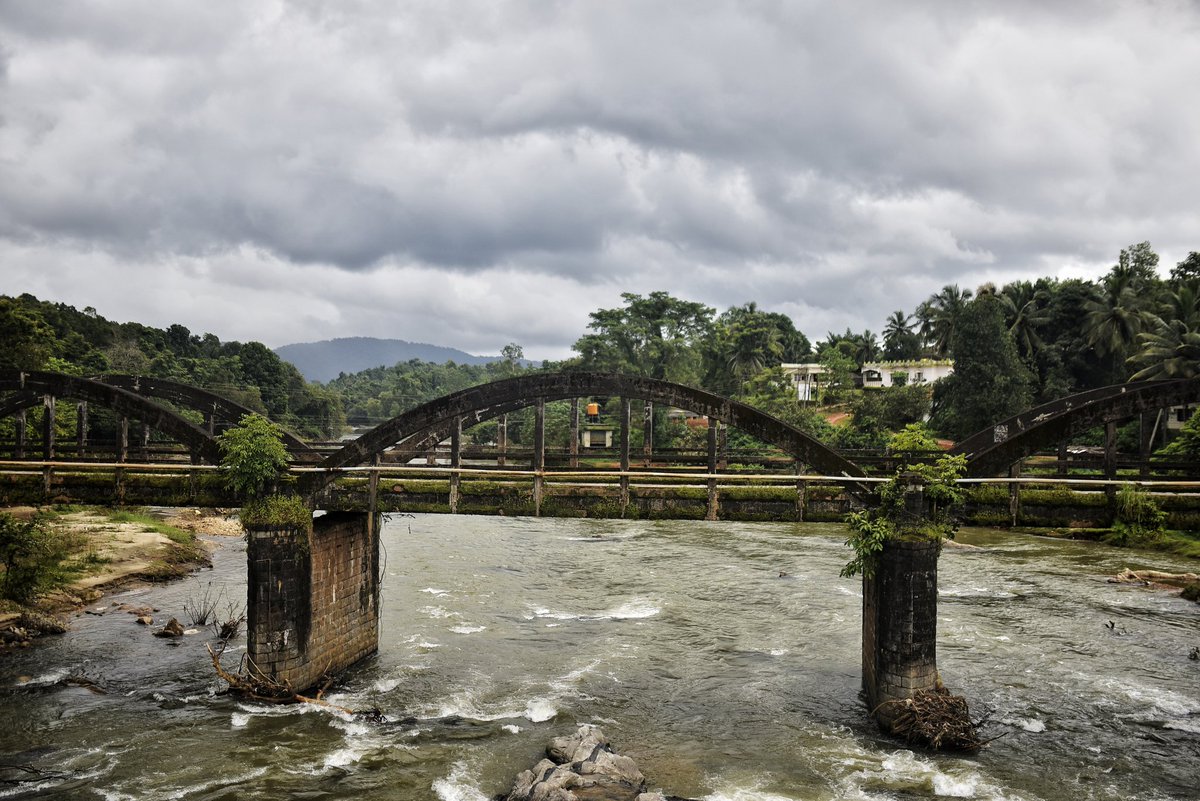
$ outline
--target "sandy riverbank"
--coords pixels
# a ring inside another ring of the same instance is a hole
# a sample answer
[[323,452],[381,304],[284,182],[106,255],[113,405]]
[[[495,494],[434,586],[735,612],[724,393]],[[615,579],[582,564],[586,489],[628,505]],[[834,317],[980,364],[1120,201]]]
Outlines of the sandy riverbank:
[[[61,587],[43,595],[25,607],[8,602],[0,609],[0,631],[12,629],[29,620],[29,614],[57,616],[96,602],[109,592],[140,582],[159,582],[189,575],[195,569],[206,565],[215,537],[241,537],[244,532],[238,519],[226,510],[180,508],[167,510],[146,510],[133,514],[104,509],[86,509],[48,515],[44,518],[46,527],[70,543],[71,555],[68,559],[81,565],[77,574]],[[18,519],[29,519],[40,511],[30,506],[0,509]],[[9,641],[21,643],[21,637],[8,636]]]

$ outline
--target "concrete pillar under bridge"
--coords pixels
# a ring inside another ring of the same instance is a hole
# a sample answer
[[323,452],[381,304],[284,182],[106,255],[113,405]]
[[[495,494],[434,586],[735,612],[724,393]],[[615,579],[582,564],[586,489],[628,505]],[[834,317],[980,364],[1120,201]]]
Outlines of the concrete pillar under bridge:
[[863,686],[869,708],[885,728],[890,727],[896,706],[887,701],[903,701],[922,691],[934,690],[940,685],[936,661],[937,563],[940,546],[937,542],[888,541],[884,546],[872,575],[863,581],[862,662]]
[[[864,575],[863,590],[862,647],[863,689],[873,715],[884,729],[891,730],[904,702],[922,691],[931,691],[941,687],[936,658],[937,612],[937,563],[941,548],[941,542],[924,539],[890,539],[885,541],[870,573]],[[924,493],[924,481],[919,475],[905,475],[905,521],[917,528],[930,518],[930,507]]]
[[324,677],[345,669],[378,650],[379,606],[379,520],[364,512],[332,512],[314,517],[311,532],[296,526],[248,528],[248,582],[247,631],[249,668],[276,683],[284,684],[299,692],[320,684]]

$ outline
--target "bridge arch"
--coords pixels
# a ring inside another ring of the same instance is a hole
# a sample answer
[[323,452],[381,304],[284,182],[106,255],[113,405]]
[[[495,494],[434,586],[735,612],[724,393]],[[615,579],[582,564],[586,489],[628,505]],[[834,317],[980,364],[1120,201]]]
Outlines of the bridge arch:
[[993,476],[1005,471],[1018,460],[1076,434],[1102,424],[1131,418],[1142,412],[1177,405],[1200,402],[1200,378],[1133,382],[1094,389],[1049,402],[989,426],[959,442],[950,452],[967,456],[967,475],[973,477]]
[[[101,375],[96,380],[142,396],[157,398],[209,415],[216,419],[236,424],[246,415],[257,414],[254,410],[202,388],[161,378],[130,375]],[[310,445],[295,435],[277,426],[281,431],[284,443],[288,450],[298,455],[316,453]],[[210,435],[216,433],[210,428]]]
[[[599,395],[643,399],[701,413],[777,446],[797,459],[827,474],[860,477],[865,474],[859,467],[805,432],[748,405],[702,390],[675,383],[643,377],[591,372],[559,372],[523,375],[462,390],[428,402],[384,422],[325,458],[318,466],[331,470],[365,463],[395,444],[417,433],[436,430],[460,417],[471,424],[532,404],[538,400],[550,401]],[[314,491],[331,478],[319,475]]]
[[0,371],[0,390],[15,393],[2,404],[9,414],[41,402],[41,397],[47,395],[86,401],[112,410],[124,416],[139,420],[150,427],[175,439],[194,451],[202,459],[213,464],[220,464],[220,452],[215,439],[206,431],[175,412],[147,398],[124,389],[96,380],[41,371],[23,371],[5,369]]

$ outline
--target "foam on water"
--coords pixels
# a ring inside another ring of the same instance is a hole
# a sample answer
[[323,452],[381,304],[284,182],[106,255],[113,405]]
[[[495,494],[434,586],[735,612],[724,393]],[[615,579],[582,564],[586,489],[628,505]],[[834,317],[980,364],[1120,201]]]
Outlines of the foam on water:
[[912,751],[898,751],[887,755],[877,767],[871,766],[855,772],[843,780],[842,797],[866,799],[882,797],[876,793],[882,790],[890,798],[893,792],[921,795],[930,794],[940,797],[986,799],[996,801],[1015,798],[987,781],[967,763],[945,764],[940,765],[930,760],[918,758]]
[[739,789],[729,792],[721,791],[705,796],[705,801],[799,801],[792,797],[775,794],[752,789]]
[[63,667],[48,672],[32,678],[25,682],[17,684],[19,686],[24,687],[43,686],[54,685],[66,678],[70,673],[69,668]]
[[531,700],[527,703],[524,715],[530,722],[539,723],[553,719],[558,714],[558,710],[553,700],[546,698],[536,698]]
[[610,620],[643,619],[655,616],[661,612],[661,607],[647,598],[636,597],[626,602],[601,612],[592,614],[568,612],[559,610],[554,610],[544,607],[533,607],[531,611],[538,618],[545,618],[562,621],[571,620],[580,620],[587,621]]
[[1046,725],[1043,721],[1033,718],[1005,718],[998,721],[1004,724],[1020,728],[1027,732],[1034,733],[1043,733],[1046,729]]
[[489,797],[474,784],[469,774],[465,763],[456,762],[452,767],[449,775],[434,781],[431,788],[440,801],[491,801]]
[[460,626],[455,626],[450,628],[450,631],[454,633],[467,635],[484,631],[488,627],[484,626],[462,625]]
[[260,767],[235,776],[229,776],[177,789],[162,796],[169,799],[182,799],[200,795],[216,788],[227,787],[233,787],[263,776],[268,772],[268,767]]

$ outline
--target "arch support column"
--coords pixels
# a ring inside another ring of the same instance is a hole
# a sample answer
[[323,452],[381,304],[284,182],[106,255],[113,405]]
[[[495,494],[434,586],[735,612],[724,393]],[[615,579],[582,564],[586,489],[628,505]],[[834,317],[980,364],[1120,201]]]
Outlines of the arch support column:
[[247,533],[248,584],[247,613],[247,653],[253,669],[277,684],[285,684],[299,692],[319,684],[327,674],[339,673],[378,649],[378,523],[370,513],[332,512],[314,518],[311,533],[306,527],[287,525],[250,528]]

